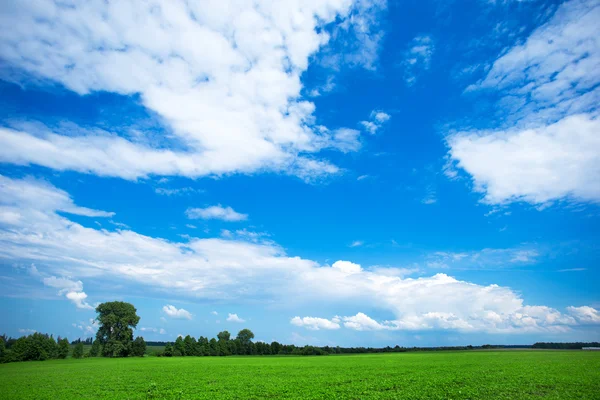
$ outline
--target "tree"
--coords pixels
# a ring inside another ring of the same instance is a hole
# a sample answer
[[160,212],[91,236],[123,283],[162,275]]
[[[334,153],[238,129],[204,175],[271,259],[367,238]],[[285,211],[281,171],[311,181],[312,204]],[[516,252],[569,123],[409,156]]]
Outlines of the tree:
[[219,341],[229,341],[230,339],[231,334],[227,331],[223,331],[218,333],[217,337]]
[[101,342],[97,339],[95,340],[94,340],[91,348],[89,352],[89,356],[92,357],[96,357],[100,355],[101,354],[102,346]]
[[253,348],[251,340],[255,337],[252,331],[248,329],[242,329],[238,334],[236,338],[239,344],[238,354],[252,354]]
[[146,343],[143,337],[138,336],[133,342],[132,347],[131,354],[134,356],[143,357],[146,351]]
[[184,339],[184,344],[185,354],[188,356],[194,356],[198,355],[197,343],[195,338],[194,338],[189,335],[187,335]]
[[77,359],[81,359],[82,358],[84,354],[84,350],[83,343],[80,342],[76,344],[73,350],[73,358]]
[[208,339],[202,336],[201,335],[198,339],[197,345],[198,349],[198,355],[203,356],[208,356],[210,352],[209,351],[209,344]]
[[171,343],[167,343],[164,350],[163,355],[166,357],[172,357],[173,355],[173,347]]
[[182,337],[178,336],[175,342],[173,351],[173,355],[176,356],[184,356],[186,355],[184,342]]
[[6,353],[6,348],[5,341],[3,337],[0,337],[0,362],[2,362]]
[[99,304],[95,311],[98,313],[97,319],[100,326],[96,335],[96,339],[102,344],[102,355],[106,357],[123,357],[130,354],[133,340],[133,330],[137,325],[140,318],[136,313],[135,307],[129,303],[116,301]]
[[279,353],[281,349],[281,344],[275,341],[271,343],[271,348],[272,354],[279,354]]
[[210,356],[217,356],[218,354],[218,343],[215,338],[211,338],[209,342],[209,352]]
[[69,343],[68,339],[64,338],[58,341],[58,346],[57,357],[60,359],[66,359],[68,355],[69,351]]

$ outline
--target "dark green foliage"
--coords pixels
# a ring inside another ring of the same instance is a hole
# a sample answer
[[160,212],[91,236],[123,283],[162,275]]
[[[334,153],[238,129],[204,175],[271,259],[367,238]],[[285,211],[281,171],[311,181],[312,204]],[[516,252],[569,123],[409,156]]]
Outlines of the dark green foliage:
[[146,343],[143,337],[138,336],[133,342],[132,347],[131,355],[141,357],[143,357],[146,351]]
[[209,355],[212,356],[217,356],[219,351],[218,348],[218,342],[215,340],[217,339],[211,338],[209,342]]
[[173,355],[176,356],[184,356],[186,355],[185,350],[185,345],[182,337],[178,336],[173,347]]
[[84,352],[84,348],[82,343],[80,342],[74,346],[72,357],[76,359],[80,359],[83,358]]
[[217,334],[217,337],[218,341],[229,341],[231,336],[231,334],[227,331],[222,331]]
[[89,352],[89,356],[92,357],[96,357],[100,355],[102,346],[101,342],[97,339],[95,340],[94,340],[91,348]]
[[62,359],[66,359],[68,355],[69,351],[69,343],[68,339],[64,338],[58,341],[58,343],[57,358]]
[[106,357],[126,357],[131,353],[133,340],[133,331],[140,319],[136,312],[135,307],[130,303],[115,301],[100,304],[96,309],[98,315],[97,319],[100,326],[95,338],[99,340],[102,346],[102,355]]
[[185,354],[187,356],[195,356],[199,355],[197,343],[195,338],[194,338],[189,335],[188,335],[183,339],[184,344]]
[[556,343],[548,342],[550,343],[541,342],[533,344],[532,348],[547,349],[581,349],[584,347],[600,347],[600,343],[596,342],[586,343],[579,342],[569,343]]
[[163,356],[168,357],[172,357],[174,354],[174,352],[172,344],[168,343],[165,347],[165,348],[163,352]]

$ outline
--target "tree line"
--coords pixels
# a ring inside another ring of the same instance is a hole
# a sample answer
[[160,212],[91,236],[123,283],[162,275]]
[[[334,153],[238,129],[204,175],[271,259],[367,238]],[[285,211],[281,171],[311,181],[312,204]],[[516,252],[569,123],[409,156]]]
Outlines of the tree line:
[[560,343],[552,342],[536,342],[531,348],[544,349],[581,349],[584,347],[600,347],[600,342],[590,342],[588,343],[580,342]]
[[[134,338],[132,334],[140,319],[134,306],[128,302],[105,302],[96,307],[97,316],[96,320],[99,326],[95,339],[75,340],[70,344],[68,339],[40,333],[36,333],[18,338],[10,338],[6,336],[0,336],[0,363],[8,362],[67,358],[72,348],[72,358],[97,357],[115,357],[144,356],[147,351],[147,344],[142,336]],[[382,348],[362,347],[299,346],[282,344],[275,341],[268,343],[258,341],[254,343],[254,333],[248,329],[241,329],[233,340],[229,331],[218,332],[216,339],[201,336],[197,339],[189,335],[184,337],[180,336],[173,342],[148,342],[152,345],[165,347],[153,355],[166,357],[191,356],[269,355],[317,355],[363,353],[384,353],[418,351],[467,350],[502,348],[511,346],[494,346],[489,344],[480,346],[424,347],[386,347]],[[600,347],[600,343],[537,343],[530,347],[537,348],[560,349],[580,349],[584,347]],[[89,350],[84,352],[84,344],[88,345]]]

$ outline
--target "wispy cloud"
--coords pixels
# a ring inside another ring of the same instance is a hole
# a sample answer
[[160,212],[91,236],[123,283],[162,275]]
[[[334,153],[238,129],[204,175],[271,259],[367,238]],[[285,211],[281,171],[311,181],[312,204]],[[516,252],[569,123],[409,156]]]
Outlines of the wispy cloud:
[[410,86],[414,84],[423,71],[429,70],[431,64],[431,60],[435,49],[432,38],[428,35],[419,35],[414,38],[411,43],[408,50],[404,53],[403,60],[401,64],[404,69],[404,75],[406,84]]
[[230,222],[237,221],[242,221],[247,220],[248,216],[247,214],[238,213],[230,207],[224,207],[220,205],[212,206],[204,208],[191,208],[187,209],[186,214],[188,218],[193,219],[217,219]]
[[526,41],[517,43],[497,57],[483,79],[466,88],[470,96],[486,96],[490,94],[500,99],[494,106],[498,111],[498,119],[487,122],[491,129],[458,129],[448,134],[447,142],[454,167],[462,169],[472,177],[474,190],[483,194],[483,201],[490,204],[504,204],[514,202],[525,202],[536,205],[542,211],[550,203],[559,201],[600,203],[600,143],[597,139],[597,133],[600,129],[597,106],[600,93],[600,42],[596,39],[600,33],[597,22],[600,18],[600,5],[594,0],[576,0],[562,3],[551,18],[532,32]]

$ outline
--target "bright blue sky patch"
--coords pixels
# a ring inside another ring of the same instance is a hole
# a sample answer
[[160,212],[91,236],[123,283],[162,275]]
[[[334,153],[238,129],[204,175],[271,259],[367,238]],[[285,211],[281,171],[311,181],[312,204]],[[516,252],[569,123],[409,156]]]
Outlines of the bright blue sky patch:
[[215,335],[218,331],[251,328],[259,340],[324,345],[445,345],[598,339],[600,320],[599,274],[600,128],[598,105],[600,98],[600,4],[596,1],[538,2],[404,2],[379,0],[257,1],[253,5],[231,1],[131,3],[96,1],[66,3],[49,1],[35,3],[11,1],[0,7],[4,29],[0,43],[0,281],[2,329],[14,336],[34,330],[75,337],[95,335],[93,304],[116,299],[133,302],[142,318],[137,332],[149,340],[173,340],[178,334]]

